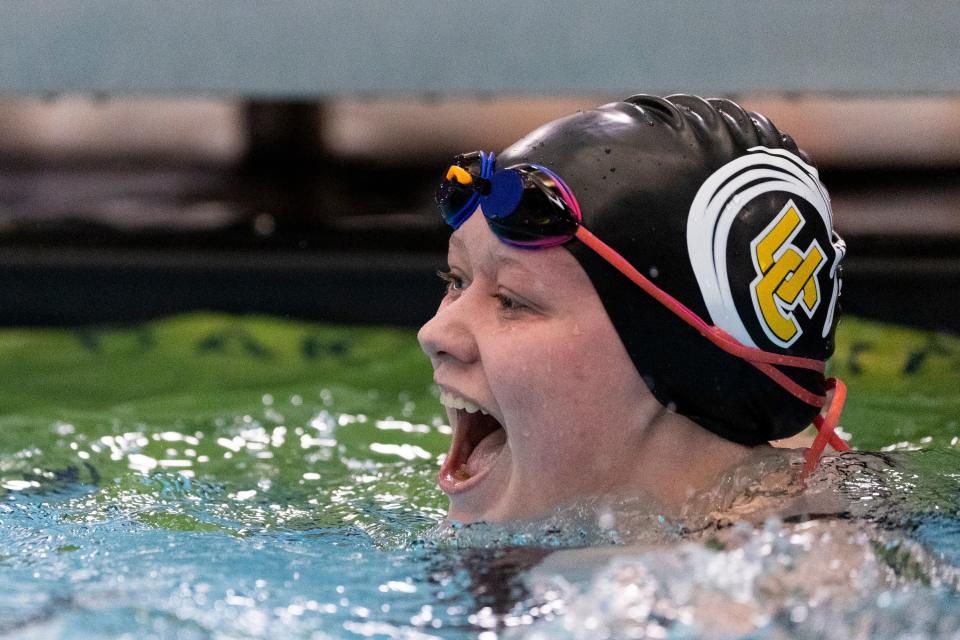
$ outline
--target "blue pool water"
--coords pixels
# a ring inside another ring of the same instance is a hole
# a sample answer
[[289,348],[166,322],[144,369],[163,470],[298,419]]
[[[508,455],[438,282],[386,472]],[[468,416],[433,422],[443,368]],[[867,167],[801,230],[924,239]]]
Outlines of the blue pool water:
[[[808,490],[838,495],[837,508],[812,519],[788,517],[735,523],[710,533],[691,533],[691,522],[666,520],[640,504],[584,500],[535,521],[506,526],[443,524],[445,501],[433,483],[448,436],[411,334],[345,332],[265,321],[262,326],[218,317],[161,322],[149,331],[159,344],[192,344],[176,358],[127,331],[103,334],[93,350],[89,336],[46,336],[52,355],[3,399],[8,405],[0,426],[0,638],[726,638],[960,638],[960,453],[950,418],[940,421],[945,430],[927,442],[892,442],[886,452],[840,456],[810,481]],[[8,350],[30,347],[34,336],[17,334],[0,339]],[[90,366],[109,355],[109,373]],[[249,373],[252,360],[265,367],[261,377]],[[94,398],[103,384],[124,387]],[[747,483],[752,500],[770,497]]]

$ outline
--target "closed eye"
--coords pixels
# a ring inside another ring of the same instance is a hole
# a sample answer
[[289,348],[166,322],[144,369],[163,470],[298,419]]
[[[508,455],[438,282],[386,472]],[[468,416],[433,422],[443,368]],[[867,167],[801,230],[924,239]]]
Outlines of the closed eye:
[[516,298],[501,291],[490,295],[498,301],[499,311],[505,315],[514,315],[533,310],[528,305],[520,301]]

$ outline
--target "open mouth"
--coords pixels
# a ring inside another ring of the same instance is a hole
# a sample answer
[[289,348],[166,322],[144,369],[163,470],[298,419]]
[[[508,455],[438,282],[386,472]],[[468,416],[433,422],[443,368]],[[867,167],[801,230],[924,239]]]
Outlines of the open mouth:
[[453,410],[453,441],[439,475],[439,483],[442,490],[449,494],[464,491],[478,482],[492,466],[506,444],[507,437],[506,432],[500,422],[480,406],[446,392],[441,392],[441,403]]

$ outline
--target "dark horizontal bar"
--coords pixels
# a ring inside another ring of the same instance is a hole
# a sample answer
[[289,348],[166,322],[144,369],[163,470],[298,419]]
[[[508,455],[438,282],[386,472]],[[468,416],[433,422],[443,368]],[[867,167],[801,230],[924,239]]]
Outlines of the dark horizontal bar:
[[331,254],[224,251],[65,249],[6,249],[0,259],[0,325],[55,326],[127,322],[194,310],[210,310],[237,313],[260,313],[334,322],[415,326],[429,318],[443,292],[435,273],[444,263],[445,255]]
[[[418,326],[432,315],[443,291],[434,271],[446,263],[443,253],[272,251],[239,250],[86,248],[66,247],[6,247],[0,254],[0,325],[57,326],[129,322],[194,310],[210,310],[237,313],[260,313],[333,322]],[[844,312],[870,318],[960,333],[960,257],[945,256],[929,258],[885,256],[850,257],[845,263],[842,305]]]

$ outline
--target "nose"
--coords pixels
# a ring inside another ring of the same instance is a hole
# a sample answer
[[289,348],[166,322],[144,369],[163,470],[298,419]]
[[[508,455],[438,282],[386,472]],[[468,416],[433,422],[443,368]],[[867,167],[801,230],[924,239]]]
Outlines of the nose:
[[452,301],[448,301],[441,304],[434,316],[421,327],[417,336],[421,347],[431,360],[435,368],[442,362],[446,361],[464,363],[474,362],[480,357],[474,331],[466,311],[465,298]]

